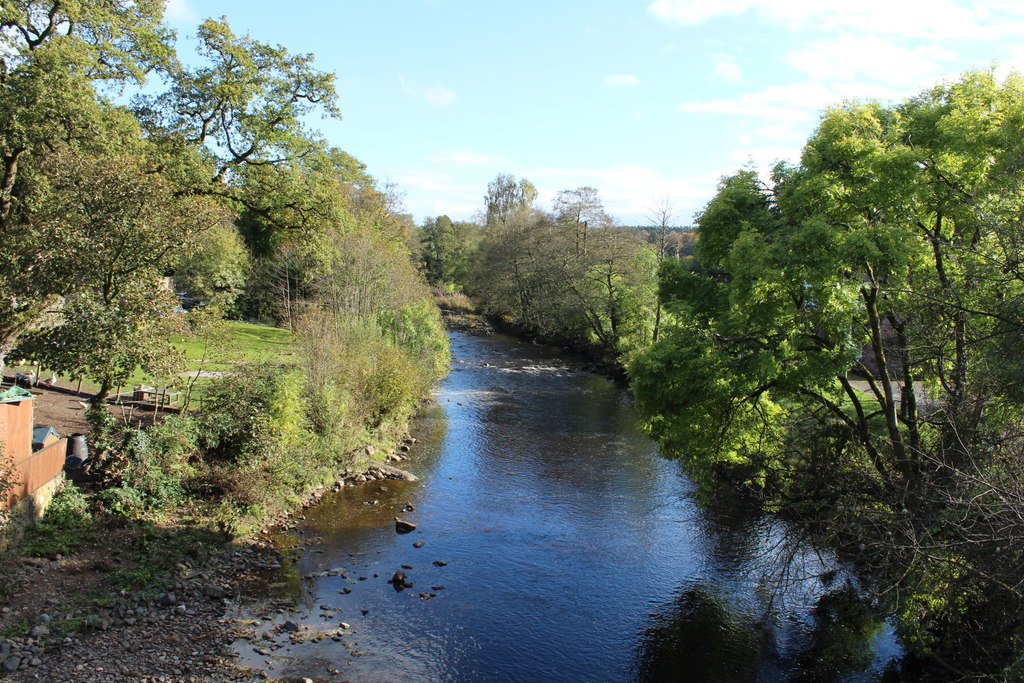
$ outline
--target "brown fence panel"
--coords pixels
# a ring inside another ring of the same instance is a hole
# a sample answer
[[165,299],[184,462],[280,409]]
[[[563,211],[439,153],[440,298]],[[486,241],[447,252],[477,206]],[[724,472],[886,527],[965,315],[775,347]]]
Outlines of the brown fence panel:
[[17,462],[31,455],[31,449],[33,425],[33,400],[24,400],[23,401],[0,403],[0,439],[4,442],[5,452]]
[[62,472],[65,463],[68,439],[64,438],[14,463],[16,485],[8,495],[5,505],[0,501],[0,508],[9,507],[51,481]]

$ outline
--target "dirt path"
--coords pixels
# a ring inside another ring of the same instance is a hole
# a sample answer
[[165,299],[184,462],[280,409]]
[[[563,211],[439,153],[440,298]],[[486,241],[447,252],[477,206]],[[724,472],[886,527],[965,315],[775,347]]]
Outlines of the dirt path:
[[[74,433],[86,433],[89,429],[89,425],[85,418],[86,402],[91,396],[87,394],[77,395],[74,391],[75,385],[68,382],[56,382],[59,391],[39,385],[30,389],[35,396],[34,411],[34,422],[36,426],[53,426],[62,437]],[[5,375],[3,379],[3,388],[10,387],[14,379],[13,375]]]

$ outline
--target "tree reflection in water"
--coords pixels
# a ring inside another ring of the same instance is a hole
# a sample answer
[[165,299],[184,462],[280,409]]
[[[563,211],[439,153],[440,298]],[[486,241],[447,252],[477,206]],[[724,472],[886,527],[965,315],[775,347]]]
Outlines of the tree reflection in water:
[[852,681],[876,681],[891,682],[899,680],[895,662],[872,672],[877,657],[877,640],[885,631],[885,623],[850,585],[825,592],[817,600],[807,623],[794,634],[782,634],[772,615],[745,613],[737,602],[709,586],[697,585],[684,588],[676,599],[649,617],[650,626],[640,635],[634,662],[636,680],[648,683],[674,681],[733,682],[790,681],[805,683]]

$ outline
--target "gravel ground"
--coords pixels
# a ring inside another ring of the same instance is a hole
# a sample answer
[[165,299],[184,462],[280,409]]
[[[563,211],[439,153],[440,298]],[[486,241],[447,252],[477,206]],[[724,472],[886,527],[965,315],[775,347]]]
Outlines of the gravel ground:
[[[0,639],[0,677],[5,681],[73,681],[77,683],[127,681],[223,681],[262,680],[262,675],[236,666],[230,645],[245,629],[224,617],[238,586],[253,572],[269,568],[277,564],[274,552],[258,543],[223,553],[181,578],[169,592],[152,595],[129,593],[112,595],[105,607],[82,611],[64,607],[60,599],[49,598],[47,610],[27,618],[28,634]],[[42,567],[36,562],[26,566],[34,581],[43,581],[50,574],[61,570],[59,561]]]
[[[0,601],[0,634],[0,667],[0,682],[33,681],[84,683],[142,682],[193,683],[212,681],[274,681],[267,672],[240,667],[231,645],[241,638],[250,641],[250,647],[265,646],[252,622],[229,617],[241,586],[256,573],[280,567],[278,551],[264,539],[275,528],[294,528],[303,513],[300,509],[292,515],[272,520],[249,541],[227,547],[194,566],[179,565],[179,576],[171,589],[164,593],[139,592],[102,593],[104,575],[117,568],[110,564],[110,548],[128,542],[130,531],[116,528],[106,530],[103,543],[79,550],[72,557],[52,559],[8,556],[0,571],[0,583],[17,586],[19,591]],[[338,481],[334,488],[358,485],[381,479],[412,476],[382,463]],[[102,607],[77,608],[86,594],[103,596]],[[320,488],[305,505],[314,505],[326,490]],[[308,638],[310,634],[281,632],[281,637]],[[394,463],[405,458],[393,450],[387,459]],[[313,634],[317,637],[342,637],[343,629],[335,633]],[[312,681],[299,678],[280,681]]]

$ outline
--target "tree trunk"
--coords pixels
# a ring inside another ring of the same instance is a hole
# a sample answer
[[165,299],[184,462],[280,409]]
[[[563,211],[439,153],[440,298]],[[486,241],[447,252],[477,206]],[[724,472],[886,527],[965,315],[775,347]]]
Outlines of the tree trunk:
[[877,360],[877,367],[882,396],[878,396],[884,417],[897,468],[903,475],[910,477],[912,473],[899,424],[898,411],[898,404],[894,397],[891,379],[888,370],[888,359],[885,351],[879,315],[876,306],[878,291],[876,287],[863,287],[861,291],[869,318],[871,343]]

